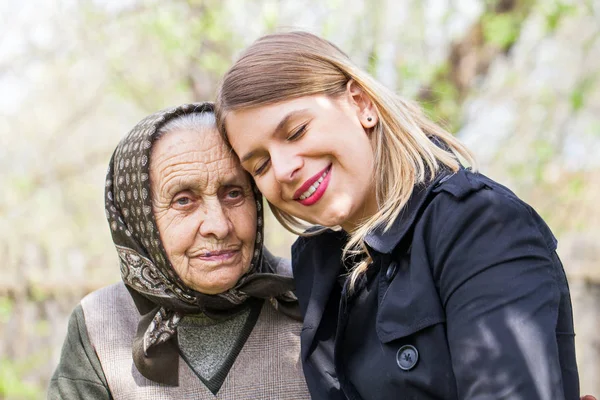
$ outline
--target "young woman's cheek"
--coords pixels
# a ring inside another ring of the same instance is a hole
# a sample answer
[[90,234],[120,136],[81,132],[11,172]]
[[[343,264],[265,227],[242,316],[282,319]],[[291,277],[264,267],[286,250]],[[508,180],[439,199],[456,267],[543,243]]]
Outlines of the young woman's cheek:
[[[270,193],[273,189],[276,183],[274,180],[270,179],[266,179],[266,177],[262,176],[258,176],[253,178],[255,182],[255,183],[259,190],[267,200],[270,200]],[[270,181],[273,181],[273,183],[269,184]]]

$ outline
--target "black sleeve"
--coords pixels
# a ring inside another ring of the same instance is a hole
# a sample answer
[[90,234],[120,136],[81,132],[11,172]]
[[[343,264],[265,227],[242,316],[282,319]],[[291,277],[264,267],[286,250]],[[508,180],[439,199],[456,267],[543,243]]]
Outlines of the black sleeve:
[[440,298],[446,311],[448,340],[459,399],[529,399],[559,400],[565,399],[556,333],[559,304],[561,296],[557,281],[552,250],[544,239],[536,222],[528,207],[518,200],[493,190],[483,190],[461,200],[453,198],[451,207],[444,207],[444,218],[435,218],[444,224],[435,235],[433,254],[434,273],[439,286]]
[[67,335],[63,345],[60,360],[49,384],[47,399],[83,399],[106,400],[112,399],[105,376],[97,356],[90,342],[87,332],[83,311],[80,304],[74,310],[70,317]]

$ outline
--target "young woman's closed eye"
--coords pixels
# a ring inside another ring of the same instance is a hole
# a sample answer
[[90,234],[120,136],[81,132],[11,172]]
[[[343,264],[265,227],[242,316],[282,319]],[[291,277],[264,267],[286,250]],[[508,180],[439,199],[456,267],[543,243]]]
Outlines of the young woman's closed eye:
[[304,123],[299,127],[293,130],[290,136],[288,136],[287,140],[289,141],[293,141],[298,139],[302,137],[305,133],[306,132],[308,127],[308,123]]
[[268,158],[263,158],[258,161],[257,165],[252,172],[253,177],[258,177],[262,175],[267,169],[269,165],[270,159]]

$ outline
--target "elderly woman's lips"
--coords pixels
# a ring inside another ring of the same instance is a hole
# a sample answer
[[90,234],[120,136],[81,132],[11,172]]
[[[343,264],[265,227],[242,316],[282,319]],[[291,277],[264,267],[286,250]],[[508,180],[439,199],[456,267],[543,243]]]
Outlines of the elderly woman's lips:
[[230,259],[238,254],[239,250],[224,250],[220,251],[214,251],[201,253],[197,257],[201,259],[215,261],[225,261]]

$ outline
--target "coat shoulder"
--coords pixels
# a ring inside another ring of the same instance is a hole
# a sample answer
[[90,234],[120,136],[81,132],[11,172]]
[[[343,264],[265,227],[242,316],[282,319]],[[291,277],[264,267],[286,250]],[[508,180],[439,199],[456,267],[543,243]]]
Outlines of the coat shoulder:
[[444,226],[448,229],[460,229],[466,223],[478,220],[487,219],[490,223],[503,224],[517,220],[536,228],[543,237],[546,244],[550,250],[556,250],[557,241],[550,229],[542,218],[531,206],[521,199],[512,191],[506,187],[482,174],[464,170],[450,177],[435,188],[433,192],[437,194],[423,216],[427,223],[438,227]]

